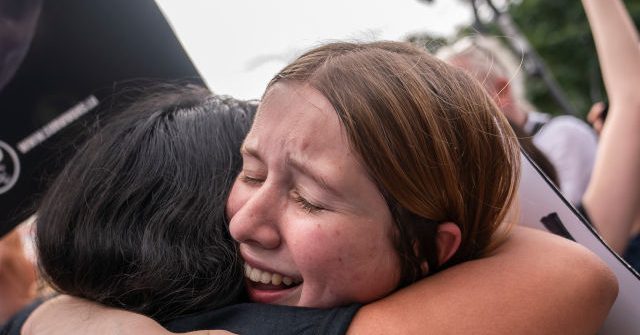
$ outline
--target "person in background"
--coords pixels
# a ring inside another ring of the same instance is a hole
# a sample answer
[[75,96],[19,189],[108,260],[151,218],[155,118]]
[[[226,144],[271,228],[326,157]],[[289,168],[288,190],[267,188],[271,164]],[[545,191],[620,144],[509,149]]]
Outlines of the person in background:
[[590,117],[597,129],[601,129],[595,166],[588,187],[582,200],[582,206],[585,213],[611,248],[624,257],[636,270],[640,269],[640,101],[638,90],[640,83],[640,49],[638,32],[621,0],[582,0],[589,21],[594,39],[607,95],[609,101],[606,122],[602,123],[600,117],[604,109],[602,105],[593,106]]
[[513,126],[521,129],[525,135],[532,137],[532,142],[548,159],[554,167],[562,194],[573,204],[579,204],[589,182],[596,153],[596,136],[586,123],[572,116],[566,115],[556,117],[536,111],[526,98],[524,80],[520,73],[520,65],[509,51],[496,38],[480,35],[476,35],[463,38],[450,46],[444,46],[438,50],[437,56],[464,69],[482,83],[486,90]]
[[589,122],[598,136],[601,134],[608,111],[608,106],[605,102],[597,101],[591,107],[587,117],[588,122]]

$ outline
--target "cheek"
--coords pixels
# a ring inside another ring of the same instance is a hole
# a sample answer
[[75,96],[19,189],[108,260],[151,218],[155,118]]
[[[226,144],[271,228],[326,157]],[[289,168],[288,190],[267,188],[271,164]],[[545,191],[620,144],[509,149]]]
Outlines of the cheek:
[[300,255],[300,260],[308,270],[316,270],[320,272],[329,267],[336,268],[343,264],[351,258],[352,246],[342,238],[343,233],[339,230],[317,226],[298,234],[303,235],[292,247],[296,249],[296,253]]
[[350,247],[347,242],[342,240],[342,232],[334,228],[332,224],[326,222],[318,223],[311,220],[300,220],[296,220],[296,225],[289,225],[289,229],[283,230],[283,233],[287,235],[287,242],[289,251],[293,257],[300,271],[312,276],[316,279],[323,278],[328,279],[345,263]]
[[[380,232],[356,231],[325,227],[309,233],[304,239],[305,243],[299,243],[295,245],[299,264],[316,283],[328,289],[336,302],[367,302],[386,295],[397,286],[399,275],[399,264],[396,253],[392,246],[389,236]],[[344,226],[351,223],[341,222]]]

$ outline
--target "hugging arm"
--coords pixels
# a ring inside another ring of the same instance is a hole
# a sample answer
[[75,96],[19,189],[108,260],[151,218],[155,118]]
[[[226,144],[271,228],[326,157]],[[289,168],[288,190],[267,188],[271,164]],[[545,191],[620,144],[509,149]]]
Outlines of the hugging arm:
[[515,228],[509,240],[490,257],[463,263],[412,285],[386,298],[363,307],[354,319],[349,330],[349,334],[387,334],[391,333],[414,334],[426,333],[443,334],[595,334],[606,317],[617,295],[617,282],[610,270],[593,254],[581,246],[550,234],[526,228]]
[[609,100],[609,109],[607,119],[601,133],[596,161],[590,182],[583,199],[584,206],[595,225],[603,237],[613,249],[620,253],[624,251],[630,238],[633,222],[637,222],[640,215],[640,192],[637,187],[640,183],[640,120],[640,95],[637,90],[640,85],[640,46],[637,31],[621,0],[583,0],[583,5],[589,20],[596,46],[603,78]]
[[[490,257],[460,264],[410,286],[383,299],[365,306],[357,313],[349,329],[349,334],[426,333],[523,334],[538,334],[551,333],[574,334],[595,333],[605,318],[617,294],[617,283],[614,276],[597,257],[579,245],[549,234],[525,228],[515,228],[511,238]],[[96,306],[86,301],[69,297],[47,303],[29,319],[24,331],[26,335],[60,332],[60,334],[95,333],[105,329],[117,329],[122,334],[166,334],[170,333],[149,318],[129,312]],[[68,308],[75,304],[76,308],[85,305],[94,308],[81,315]],[[198,331],[190,334],[206,335],[208,331]],[[64,320],[55,326],[55,320]]]

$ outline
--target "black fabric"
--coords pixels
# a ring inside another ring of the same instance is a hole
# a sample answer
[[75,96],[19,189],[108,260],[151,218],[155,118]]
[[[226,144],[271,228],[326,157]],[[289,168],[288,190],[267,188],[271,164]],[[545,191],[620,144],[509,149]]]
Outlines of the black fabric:
[[546,229],[552,233],[563,237],[575,242],[575,240],[572,236],[568,231],[559,217],[554,211],[548,215],[544,217],[540,220],[546,228]]
[[[163,325],[172,332],[184,332],[197,330],[216,329],[226,330],[238,334],[285,334],[345,334],[355,314],[361,306],[357,304],[344,307],[329,309],[318,309],[248,303],[242,303],[218,309],[199,312],[176,319]],[[0,335],[19,335],[22,327],[29,315],[41,304],[43,300],[38,300],[18,313],[0,328]]]
[[163,326],[174,332],[182,332],[209,329],[221,329],[241,334],[344,334],[361,305],[352,305],[344,307],[329,309],[317,309],[249,303],[244,303],[213,310],[200,312],[171,321]]
[[624,254],[623,258],[638,272],[640,272],[640,233],[633,238],[631,240]]
[[0,335],[20,335],[20,330],[28,317],[37,307],[41,305],[44,299],[36,299],[35,301],[17,313],[3,325],[0,328]]

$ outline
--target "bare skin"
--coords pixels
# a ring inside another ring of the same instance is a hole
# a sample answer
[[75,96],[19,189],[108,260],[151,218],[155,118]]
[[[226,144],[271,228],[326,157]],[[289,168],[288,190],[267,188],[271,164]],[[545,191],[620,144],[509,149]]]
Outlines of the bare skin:
[[[514,229],[511,238],[491,256],[461,264],[419,282],[378,301],[365,306],[357,313],[349,329],[349,334],[423,333],[427,330],[435,334],[592,334],[597,332],[617,296],[617,282],[614,275],[599,258],[583,247],[567,240],[542,232],[520,227]],[[64,296],[46,303],[33,313],[23,328],[22,334],[103,334],[151,334],[172,334],[147,317],[134,313],[104,307],[81,299]],[[196,331],[188,334],[207,335],[222,333],[209,331]]]
[[516,228],[509,241],[498,250],[495,255],[479,260],[467,262],[429,278],[398,292],[383,300],[363,307],[352,322],[348,334],[420,334],[428,330],[436,334],[594,334],[599,329],[616,297],[616,280],[608,268],[581,246],[542,232],[524,228]]
[[[602,261],[583,247],[558,237],[524,228],[516,228],[509,240],[490,257],[461,264],[424,280],[364,307],[358,312],[349,329],[350,334],[424,333],[451,334],[468,333],[483,334],[585,334],[597,332],[617,296],[617,283],[615,277]],[[114,332],[121,334],[165,334],[169,332],[147,317],[128,312],[96,306],[84,313],[78,312],[93,303],[73,298],[65,297],[48,303],[30,317],[23,330],[24,334],[59,334]],[[192,334],[212,334],[211,331],[199,331]],[[68,303],[75,307],[70,310]]]
[[36,293],[35,286],[35,280],[36,276],[33,264],[25,257],[18,229],[14,230],[0,240],[0,323],[2,323],[30,302],[34,298]]
[[640,47],[638,43],[638,34],[622,2],[618,0],[582,0],[590,23],[596,46],[603,78],[610,103],[607,119],[601,131],[597,158],[588,188],[583,198],[583,203],[596,227],[607,242],[615,251],[622,253],[626,248],[631,235],[639,230],[637,225],[640,221],[640,194],[636,185],[640,185],[640,126],[640,95],[636,92],[640,84]]
[[592,105],[587,116],[588,123],[589,122],[597,134],[600,135],[604,124],[602,117],[606,105],[602,102],[597,102]]

